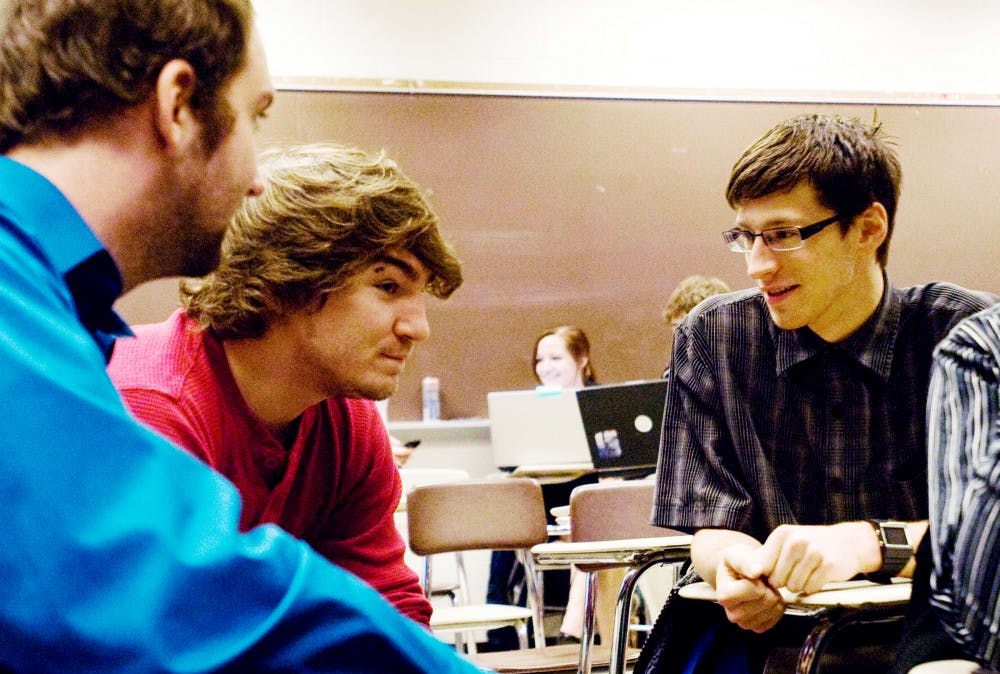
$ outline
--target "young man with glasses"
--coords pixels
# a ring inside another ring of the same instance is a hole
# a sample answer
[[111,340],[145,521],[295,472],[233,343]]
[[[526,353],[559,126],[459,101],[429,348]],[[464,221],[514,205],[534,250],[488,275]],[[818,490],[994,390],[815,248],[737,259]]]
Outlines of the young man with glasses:
[[911,550],[926,531],[927,497],[924,409],[933,347],[961,319],[991,304],[996,299],[941,282],[901,290],[892,286],[885,273],[902,172],[896,154],[880,127],[834,116],[808,115],[781,122],[750,147],[733,167],[726,197],[736,212],[735,226],[722,234],[731,250],[742,254],[756,288],[714,297],[692,312],[675,333],[653,522],[664,527],[693,531],[692,564],[701,577],[714,585],[721,605],[758,667],[783,630],[774,630],[786,608],[778,589],[811,593],[829,582],[867,574],[883,577],[912,572]]

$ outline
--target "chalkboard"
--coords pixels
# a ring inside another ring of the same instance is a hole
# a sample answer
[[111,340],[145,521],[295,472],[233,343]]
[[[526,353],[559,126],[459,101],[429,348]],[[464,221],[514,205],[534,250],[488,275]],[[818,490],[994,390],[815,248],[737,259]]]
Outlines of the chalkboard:
[[[668,293],[682,277],[695,273],[717,275],[735,288],[749,287],[742,258],[725,250],[720,234],[733,220],[722,193],[732,164],[746,146],[779,120],[805,112],[835,112],[871,120],[875,114],[897,140],[905,174],[888,270],[896,286],[942,279],[981,289],[1000,291],[996,259],[1000,236],[1000,108],[987,106],[887,105],[691,101],[313,91],[282,91],[264,128],[262,145],[336,140],[372,151],[383,149],[413,178],[430,191],[444,231],[463,261],[466,282],[448,302],[429,301],[430,338],[416,350],[389,405],[389,419],[419,419],[421,377],[431,374],[440,377],[442,415],[446,418],[485,416],[487,391],[534,386],[529,352],[538,332],[559,323],[577,324],[589,334],[598,379],[604,383],[658,377],[669,357],[670,330],[659,315]],[[176,281],[163,281],[141,287],[119,302],[120,311],[133,323],[163,319],[176,305]]]

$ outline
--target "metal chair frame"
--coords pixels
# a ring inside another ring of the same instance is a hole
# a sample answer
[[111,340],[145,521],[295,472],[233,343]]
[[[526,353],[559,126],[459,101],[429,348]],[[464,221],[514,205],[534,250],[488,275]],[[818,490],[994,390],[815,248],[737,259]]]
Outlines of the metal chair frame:
[[[527,622],[531,620],[536,643],[544,643],[541,590],[537,582],[533,561],[527,551],[534,545],[547,540],[545,509],[541,489],[536,481],[526,478],[492,478],[415,486],[408,494],[407,509],[410,549],[425,558],[425,593],[433,582],[432,555],[447,552],[459,552],[467,550],[514,550],[525,566],[529,608],[500,605],[468,604],[439,610],[450,618],[447,625],[431,617],[431,630],[453,632],[463,636],[471,631],[511,625],[518,628],[520,647],[527,648]],[[475,638],[464,642],[468,653],[475,654]]]
[[617,597],[610,652],[609,674],[623,674],[625,667],[630,605],[639,579],[649,569],[662,564],[678,564],[688,560],[691,536],[653,526],[649,523],[655,486],[650,479],[618,482],[605,482],[577,487],[571,495],[570,508],[571,542],[540,545],[533,548],[532,554],[538,567],[572,564],[587,575],[587,589],[583,632],[577,669],[578,674],[589,674],[592,667],[592,656],[595,628],[596,588],[596,572],[607,569],[626,567],[627,571]]

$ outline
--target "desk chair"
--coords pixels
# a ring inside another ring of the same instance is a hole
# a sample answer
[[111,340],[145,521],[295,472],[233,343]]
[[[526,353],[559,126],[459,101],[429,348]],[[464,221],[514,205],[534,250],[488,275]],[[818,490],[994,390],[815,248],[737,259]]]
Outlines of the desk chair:
[[[422,586],[426,587],[424,579],[427,575],[428,560],[417,555],[410,550],[408,544],[408,528],[406,514],[407,498],[410,491],[415,487],[420,485],[463,481],[469,479],[468,471],[461,469],[437,468],[404,468],[399,469],[402,485],[402,492],[400,501],[395,514],[395,523],[407,547],[404,562],[420,576]],[[436,570],[429,590],[425,589],[428,598],[446,597],[451,605],[468,604],[468,590],[469,584],[463,555],[460,551],[452,554],[440,555],[434,561],[433,566]]]
[[[541,617],[542,600],[532,562],[527,552],[532,546],[547,540],[545,509],[540,486],[532,479],[504,477],[415,486],[407,496],[407,513],[410,549],[429,560],[433,554],[470,550],[514,550],[525,567],[528,596],[528,607],[493,604],[470,604],[436,608],[429,625],[434,632],[455,633],[470,655],[477,652],[473,632],[510,625],[517,628],[520,648],[527,648],[527,622],[532,621],[536,643],[544,643],[544,632]],[[426,592],[431,585],[433,576],[428,562],[424,579]]]
[[[896,578],[892,584],[878,584],[867,581],[847,581],[827,584],[822,591],[809,595],[796,595],[782,588],[781,592],[786,602],[786,615],[808,616],[817,622],[807,636],[798,654],[795,668],[796,674],[816,674],[820,669],[820,659],[836,635],[845,628],[902,621],[909,601],[911,584],[908,579]],[[715,601],[715,589],[706,582],[698,582],[680,588],[678,594],[687,599]]]
[[651,514],[655,484],[652,480],[605,482],[577,487],[571,494],[570,507],[571,542],[539,545],[531,549],[538,568],[571,563],[587,575],[587,590],[583,635],[581,639],[577,669],[578,674],[590,674],[592,662],[596,601],[596,572],[616,568],[626,568],[626,573],[617,598],[614,623],[608,655],[610,674],[623,674],[625,666],[630,607],[636,584],[643,573],[654,566],[684,562],[688,559],[691,537],[648,524]]

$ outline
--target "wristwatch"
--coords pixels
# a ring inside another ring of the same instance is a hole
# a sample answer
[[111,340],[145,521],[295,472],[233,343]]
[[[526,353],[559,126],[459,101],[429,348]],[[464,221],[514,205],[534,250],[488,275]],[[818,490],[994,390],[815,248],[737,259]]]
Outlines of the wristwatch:
[[913,554],[913,549],[910,543],[905,522],[880,519],[867,520],[873,527],[877,535],[882,559],[881,568],[877,572],[865,574],[865,578],[874,582],[887,583],[903,569]]

